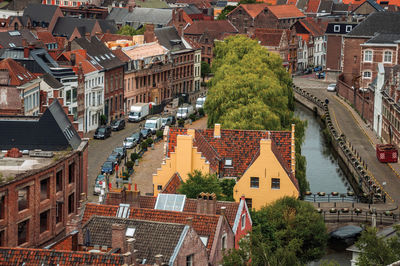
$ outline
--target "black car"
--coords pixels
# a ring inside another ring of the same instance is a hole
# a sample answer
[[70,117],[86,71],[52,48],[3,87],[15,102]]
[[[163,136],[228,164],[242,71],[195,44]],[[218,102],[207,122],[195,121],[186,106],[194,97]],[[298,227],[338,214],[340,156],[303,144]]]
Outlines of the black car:
[[94,136],[95,139],[105,139],[111,136],[111,127],[109,126],[101,126],[96,129]]
[[141,132],[139,132],[141,131],[137,132],[131,135],[131,139],[132,137],[136,142],[138,145],[142,140],[143,136]]
[[312,68],[307,68],[302,72],[305,74],[311,74],[313,70]]
[[124,159],[126,157],[127,151],[126,153],[126,148],[121,146],[122,147],[118,147],[114,149],[113,153],[119,153],[121,157],[121,159]]
[[151,129],[149,129],[143,128],[145,129],[141,129],[140,133],[142,134],[144,140],[145,139],[146,139],[152,135],[152,133]]
[[111,122],[111,126],[112,130],[117,131],[121,130],[125,128],[125,120],[123,119],[119,119],[121,120],[115,120]]

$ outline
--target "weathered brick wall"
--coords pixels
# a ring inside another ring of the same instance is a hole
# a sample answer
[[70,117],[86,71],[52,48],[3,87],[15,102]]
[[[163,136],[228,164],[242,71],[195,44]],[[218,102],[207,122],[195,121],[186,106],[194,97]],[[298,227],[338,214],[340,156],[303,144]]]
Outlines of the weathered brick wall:
[[253,18],[243,9],[244,8],[240,6],[228,15],[228,20],[238,29],[239,33],[247,33],[247,29],[251,27],[253,27]]
[[176,259],[174,265],[178,266],[181,265],[186,265],[186,260],[187,256],[194,254],[194,259],[195,265],[208,265],[208,255],[206,249],[199,236],[191,226],[183,242]]
[[327,37],[327,41],[326,62],[326,69],[333,70],[338,70],[340,69],[341,55],[342,49],[341,51],[342,45],[342,36],[338,35],[328,35]]
[[343,72],[343,80],[347,85],[353,86],[353,82],[354,78],[360,76],[360,66],[362,58],[361,53],[361,47],[360,45],[368,40],[368,38],[344,38],[343,53],[344,55],[342,60]]

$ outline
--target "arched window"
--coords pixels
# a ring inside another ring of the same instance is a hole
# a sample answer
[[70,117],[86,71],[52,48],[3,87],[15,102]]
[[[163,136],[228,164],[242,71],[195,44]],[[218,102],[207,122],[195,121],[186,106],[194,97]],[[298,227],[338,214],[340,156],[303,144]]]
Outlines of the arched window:
[[364,62],[372,62],[373,56],[373,52],[371,50],[367,50],[365,51],[364,52]]
[[386,63],[392,63],[392,52],[390,51],[385,51],[384,53],[384,57],[383,62]]

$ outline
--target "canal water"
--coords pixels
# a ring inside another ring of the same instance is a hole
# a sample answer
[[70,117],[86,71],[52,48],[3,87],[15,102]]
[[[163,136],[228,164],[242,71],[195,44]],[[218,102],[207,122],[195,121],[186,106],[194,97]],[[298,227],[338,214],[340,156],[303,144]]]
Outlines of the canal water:
[[[306,171],[307,179],[312,193],[325,192],[328,194],[332,192],[346,193],[348,191],[353,191],[338,163],[338,159],[325,141],[322,131],[323,130],[322,125],[317,116],[315,116],[313,112],[302,105],[296,102],[295,109],[295,115],[302,119],[307,121],[308,123],[305,133],[305,139],[302,146],[302,155],[306,157],[307,164]],[[309,263],[308,266],[315,266],[320,265],[324,261],[334,261],[343,266],[351,265],[351,253],[343,250],[339,251],[328,248],[327,253],[320,261]]]
[[326,143],[323,136],[321,123],[311,110],[296,102],[295,109],[295,115],[304,120],[308,121],[308,125],[306,129],[304,142],[302,146],[302,155],[306,157],[307,164],[306,169],[307,179],[310,186],[310,190],[312,193],[325,192],[329,194],[332,192],[346,193],[348,191],[353,191],[338,163],[338,159],[332,152],[331,148]]

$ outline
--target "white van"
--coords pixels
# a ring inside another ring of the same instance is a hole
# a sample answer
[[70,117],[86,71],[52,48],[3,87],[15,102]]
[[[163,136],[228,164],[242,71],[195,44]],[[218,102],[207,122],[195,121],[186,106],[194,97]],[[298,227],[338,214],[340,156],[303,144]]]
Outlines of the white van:
[[128,117],[128,121],[131,122],[138,122],[144,119],[149,113],[149,103],[136,103],[130,107],[130,112]]
[[152,134],[155,134],[158,129],[159,131],[162,127],[162,118],[158,117],[153,117],[148,119],[147,119],[144,126],[145,129],[150,129],[152,132]]
[[187,106],[179,107],[176,116],[177,119],[185,119],[189,118],[189,117],[193,112],[194,114],[194,110],[193,106],[189,105],[185,105]]
[[204,104],[206,99],[206,97],[200,97],[198,98],[197,98],[195,107],[197,110],[201,108],[204,108]]

